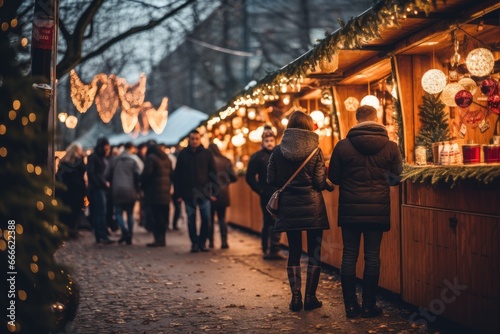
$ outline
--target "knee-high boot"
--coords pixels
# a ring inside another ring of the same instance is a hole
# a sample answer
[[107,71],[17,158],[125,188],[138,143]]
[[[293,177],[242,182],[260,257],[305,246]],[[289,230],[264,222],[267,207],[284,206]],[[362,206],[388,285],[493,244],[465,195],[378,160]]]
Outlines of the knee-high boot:
[[292,298],[289,307],[290,310],[296,312],[301,310],[303,306],[302,300],[301,289],[301,266],[292,266],[287,268],[287,273],[292,294]]
[[318,308],[322,306],[322,302],[318,300],[316,296],[316,292],[319,281],[321,271],[321,267],[317,266],[308,265],[307,270],[306,288],[305,292],[304,305],[304,310],[310,310]]
[[353,318],[358,316],[361,312],[361,308],[358,302],[356,292],[356,275],[341,275],[341,283],[344,302],[346,313],[346,318]]
[[382,310],[376,306],[376,295],[378,287],[379,275],[367,275],[365,274],[363,278],[363,291],[362,296],[363,300],[362,305],[362,318],[368,318],[380,316],[382,312]]

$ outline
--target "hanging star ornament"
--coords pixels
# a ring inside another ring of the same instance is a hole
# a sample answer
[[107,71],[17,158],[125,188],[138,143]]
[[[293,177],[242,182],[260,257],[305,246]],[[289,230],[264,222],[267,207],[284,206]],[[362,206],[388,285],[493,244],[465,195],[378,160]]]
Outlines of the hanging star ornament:
[[168,97],[163,97],[161,104],[157,109],[151,108],[146,111],[146,115],[149,125],[157,135],[158,134],[162,133],[167,123],[168,119]]

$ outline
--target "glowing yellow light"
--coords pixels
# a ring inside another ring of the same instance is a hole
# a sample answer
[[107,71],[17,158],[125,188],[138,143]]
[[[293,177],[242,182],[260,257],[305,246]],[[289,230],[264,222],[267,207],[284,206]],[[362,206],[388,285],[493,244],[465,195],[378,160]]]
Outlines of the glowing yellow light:
[[37,273],[38,271],[38,265],[34,263],[31,263],[30,266],[30,268],[33,273]]
[[323,121],[325,117],[322,111],[318,110],[313,110],[310,115],[314,122],[317,124]]
[[55,278],[55,275],[53,271],[48,271],[47,276],[48,274],[49,279],[52,280]]
[[350,96],[352,97],[348,97],[344,102],[345,107],[347,111],[356,111],[359,105],[359,101],[354,97]]
[[18,110],[20,108],[21,104],[22,103],[18,100],[14,100],[16,101],[13,101],[13,106],[14,110]]
[[25,291],[23,290],[19,290],[18,293],[19,299],[23,301],[25,301],[27,299],[27,295]]
[[28,44],[28,39],[24,37],[24,38],[21,39],[21,43],[20,41],[22,47],[26,47]]
[[34,165],[30,163],[31,164],[27,164],[27,170],[29,173],[33,173],[34,171]]
[[457,83],[451,83],[447,85],[446,85],[443,90],[441,96],[441,98],[442,102],[448,106],[457,106],[455,99],[456,94],[461,90],[464,90],[464,88],[461,84]]
[[78,123],[78,120],[76,116],[72,115],[71,115],[66,118],[65,123],[66,127],[70,129],[74,129]]
[[23,126],[26,126],[29,122],[27,117],[22,117],[22,118],[21,122]]
[[465,77],[461,79],[457,82],[461,85],[473,95],[476,93],[477,87],[477,86],[476,82],[472,79],[468,77]]
[[58,227],[55,225],[52,226],[52,231],[55,232],[59,231],[58,230]]
[[36,114],[32,113],[29,114],[29,119],[31,122],[35,122],[36,120]]
[[44,208],[44,203],[40,201],[37,201],[36,206],[39,211],[42,211]]
[[17,115],[16,111],[12,110],[9,112],[9,119],[11,120],[15,120],[15,119]]
[[16,233],[20,235],[23,234],[24,230],[22,225],[20,224],[16,224]]
[[18,20],[14,18],[14,19],[11,20],[11,27],[14,28],[18,25]]
[[97,82],[102,79],[105,87],[105,81],[107,81],[107,76],[104,74],[95,76],[90,84],[87,85],[82,82],[74,70],[71,70],[70,74],[71,96],[72,101],[75,106],[80,113],[85,113],[92,104],[94,100],[97,90]]
[[6,241],[7,240],[9,239],[9,234],[10,234],[8,230],[4,230],[3,237]]
[[281,121],[282,125],[286,127],[288,124],[288,119],[287,118],[283,118]]
[[6,126],[2,124],[0,124],[0,135],[4,135],[6,132]]
[[7,246],[6,242],[2,239],[0,239],[0,251],[5,251],[7,247]]
[[446,85],[447,80],[445,74],[441,70],[435,69],[431,69],[424,73],[421,79],[422,88],[429,94],[435,94],[439,93],[443,90]]
[[483,48],[478,48],[471,51],[467,56],[466,60],[466,64],[467,68],[472,75],[481,77],[490,74],[494,67],[495,59],[491,51],[487,49]]
[[8,23],[4,22],[5,23],[2,23],[1,27],[2,31],[7,31],[9,27]]
[[53,206],[57,206],[58,205],[58,201],[56,199],[52,199],[51,202],[51,203]]
[[38,261],[38,256],[34,255],[33,254],[32,259],[35,263],[36,262]]
[[376,96],[372,95],[366,95],[360,102],[360,106],[367,105],[374,107],[377,110],[380,105],[379,99]]
[[42,171],[42,168],[40,166],[36,166],[35,169],[35,174],[37,175],[41,175]]
[[46,195],[51,196],[52,194],[52,189],[50,187],[46,186],[44,188],[44,193],[45,191]]
[[8,153],[6,148],[5,147],[1,147],[0,150],[0,156],[3,157],[7,156],[7,152]]

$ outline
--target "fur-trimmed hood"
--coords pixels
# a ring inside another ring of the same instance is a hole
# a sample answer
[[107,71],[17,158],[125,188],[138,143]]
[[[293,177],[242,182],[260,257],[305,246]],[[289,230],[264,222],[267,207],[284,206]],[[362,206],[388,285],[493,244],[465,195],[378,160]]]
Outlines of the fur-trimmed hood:
[[319,143],[319,136],[314,132],[307,130],[295,128],[285,129],[283,137],[280,144],[281,151],[286,159],[293,161],[297,161],[304,160],[314,149],[318,147]]

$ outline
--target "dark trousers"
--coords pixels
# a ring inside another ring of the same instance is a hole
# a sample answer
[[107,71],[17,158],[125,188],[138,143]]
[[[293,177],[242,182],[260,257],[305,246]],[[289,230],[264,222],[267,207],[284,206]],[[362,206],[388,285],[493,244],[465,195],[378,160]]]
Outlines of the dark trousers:
[[[315,266],[320,266],[321,262],[321,250],[323,231],[322,229],[315,229],[313,230],[306,230],[307,238],[307,243],[308,265]],[[300,266],[300,260],[302,252],[302,231],[286,231],[289,249],[288,266]]]
[[156,243],[165,244],[165,236],[169,218],[169,204],[151,204],[150,206],[152,218],[152,232]]
[[174,199],[172,202],[174,207],[174,211],[172,223],[172,227],[173,229],[177,229],[178,227],[178,221],[180,217],[181,211],[181,202],[178,201]]
[[89,197],[91,218],[92,226],[94,230],[96,242],[108,239],[107,233],[106,214],[106,195],[104,190],[99,188],[89,188]]
[[281,233],[277,232],[274,232],[275,220],[268,212],[265,207],[266,202],[263,207],[261,202],[261,206],[263,213],[263,225],[261,235],[262,249],[264,253],[267,253],[269,249],[269,253],[274,254],[278,252],[280,248],[279,243]]
[[365,259],[364,275],[379,275],[380,271],[380,247],[383,235],[383,231],[366,228],[345,227],[342,228],[343,250],[341,268],[341,275],[356,275],[356,265],[359,252],[361,234],[363,234],[364,244],[364,261]]
[[217,206],[212,204],[211,207],[211,223],[209,229],[209,234],[208,236],[209,242],[212,246],[213,244],[214,236],[215,214],[217,214],[217,223],[218,221],[221,237],[221,241],[226,243],[227,239],[227,232],[228,234],[227,224],[225,218],[226,210],[227,206]]
[[[209,230],[210,223],[210,210],[211,204],[210,200],[206,199],[200,199],[196,201],[192,200],[185,200],[185,205],[188,222],[188,227],[189,235],[193,248],[205,248]],[[201,224],[199,233],[198,235],[197,229],[196,218],[197,206],[200,212]]]

